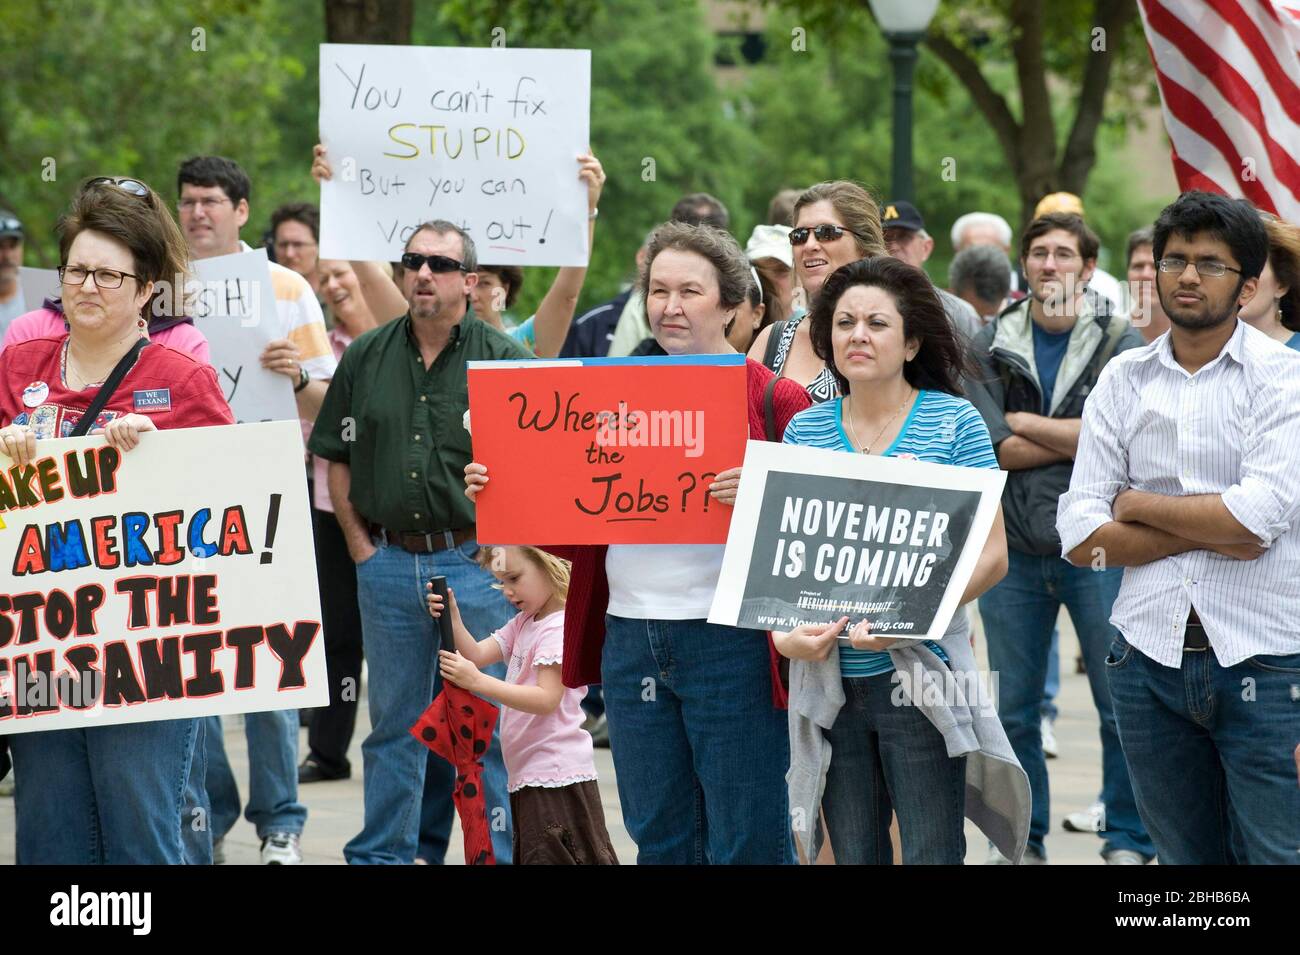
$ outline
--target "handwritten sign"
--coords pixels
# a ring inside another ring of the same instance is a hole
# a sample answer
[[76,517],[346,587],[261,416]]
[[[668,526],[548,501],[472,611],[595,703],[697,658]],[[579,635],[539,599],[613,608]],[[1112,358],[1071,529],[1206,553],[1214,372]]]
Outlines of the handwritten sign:
[[6,526],[0,533],[0,734],[326,705],[328,692],[310,517],[296,421],[149,432],[135,449],[120,455],[99,437],[40,441],[33,464],[0,470],[0,507]]
[[880,636],[939,640],[944,636],[993,524],[1006,476],[1002,470],[968,468],[749,441],[720,579],[709,616],[709,622],[765,630],[788,630],[805,623],[829,623],[848,615],[851,626],[866,618]]
[[706,493],[715,474],[740,464],[748,432],[744,356],[729,355],[542,361],[469,362],[468,382],[474,458],[488,467],[489,483],[477,499],[478,540],[493,544],[720,543],[725,540],[731,509]]
[[500,49],[321,44],[319,131],[331,162],[333,178],[321,187],[321,256],[327,258],[396,261],[413,230],[423,221],[445,218],[466,230],[477,246],[480,261],[500,265],[587,265],[587,202],[576,159],[589,145],[590,50]]
[[259,357],[269,341],[283,337],[265,249],[255,250],[193,261],[194,280],[187,288],[192,294],[195,325],[208,339],[212,362],[228,403],[238,422],[298,419],[298,412],[289,378],[263,369]]

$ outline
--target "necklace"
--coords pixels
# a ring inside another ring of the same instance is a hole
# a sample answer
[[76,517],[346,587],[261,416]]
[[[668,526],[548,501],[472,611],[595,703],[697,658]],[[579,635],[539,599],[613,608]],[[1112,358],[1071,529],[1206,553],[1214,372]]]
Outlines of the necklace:
[[[860,449],[862,454],[870,454],[873,446],[908,405],[911,401],[913,396],[912,389],[909,388],[908,396],[895,412],[870,442]],[[845,405],[848,411],[850,428],[854,437],[858,437],[857,427],[853,417],[851,404],[845,399]]]

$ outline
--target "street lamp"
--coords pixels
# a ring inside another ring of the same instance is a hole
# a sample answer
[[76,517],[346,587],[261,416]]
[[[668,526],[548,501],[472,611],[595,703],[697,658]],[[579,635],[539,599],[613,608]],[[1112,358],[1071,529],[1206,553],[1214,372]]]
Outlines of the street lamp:
[[938,7],[939,0],[869,0],[871,9],[889,43],[894,79],[892,129],[892,183],[891,198],[914,202],[912,143],[912,80],[918,54],[917,47]]

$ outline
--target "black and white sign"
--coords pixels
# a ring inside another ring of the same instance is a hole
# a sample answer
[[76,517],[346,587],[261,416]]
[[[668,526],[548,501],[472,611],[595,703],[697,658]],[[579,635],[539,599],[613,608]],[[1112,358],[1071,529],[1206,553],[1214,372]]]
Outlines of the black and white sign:
[[719,584],[709,616],[709,622],[765,630],[788,630],[805,623],[828,623],[848,615],[851,625],[866,618],[874,633],[893,638],[942,639],[975,567],[995,518],[1006,475],[1000,470],[967,468],[777,444],[749,441]]

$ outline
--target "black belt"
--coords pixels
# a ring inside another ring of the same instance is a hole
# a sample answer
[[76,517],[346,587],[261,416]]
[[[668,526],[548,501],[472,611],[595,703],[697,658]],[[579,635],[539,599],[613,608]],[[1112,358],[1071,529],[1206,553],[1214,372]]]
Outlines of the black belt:
[[1184,637],[1183,652],[1198,652],[1210,649],[1210,644],[1204,627],[1194,607],[1190,607]]
[[476,525],[471,525],[466,528],[428,533],[422,532],[393,532],[377,524],[370,524],[369,528],[372,536],[385,546],[397,546],[410,553],[432,553],[457,547],[476,536]]

